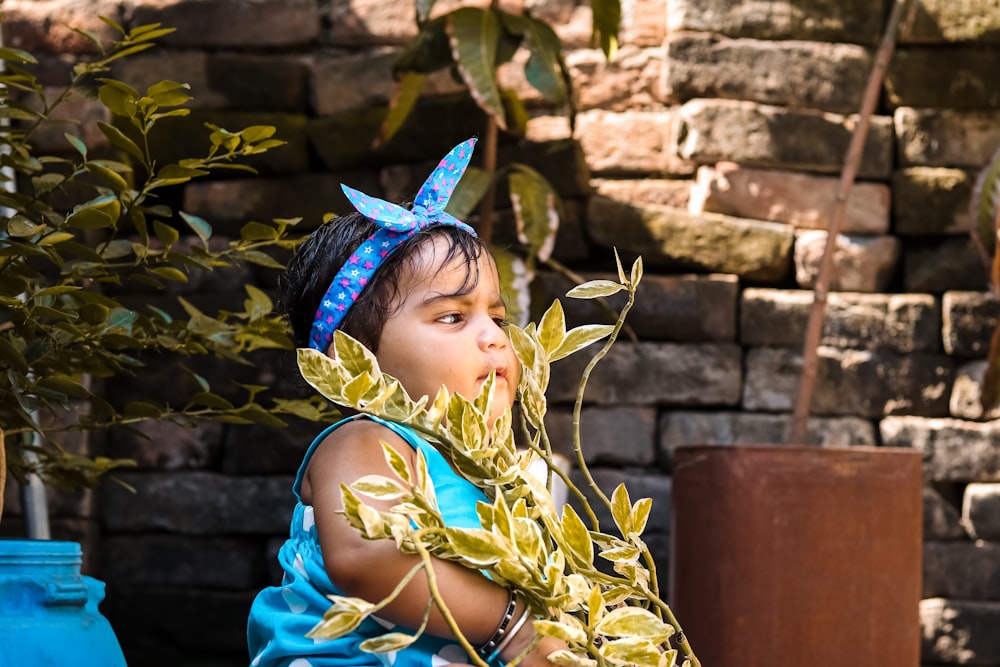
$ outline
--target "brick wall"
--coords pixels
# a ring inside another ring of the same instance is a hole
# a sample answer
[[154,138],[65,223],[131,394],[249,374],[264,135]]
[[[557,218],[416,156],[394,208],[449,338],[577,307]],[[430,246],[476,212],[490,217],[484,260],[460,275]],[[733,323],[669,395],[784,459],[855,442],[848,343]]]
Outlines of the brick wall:
[[[589,45],[589,9],[577,0],[524,0],[523,5],[557,25],[578,90],[580,113],[571,139],[566,120],[509,71],[505,82],[523,92],[532,113],[527,139],[501,136],[500,161],[527,161],[552,180],[567,204],[555,257],[581,274],[596,276],[613,269],[611,247],[644,257],[647,273],[631,323],[638,341],[619,344],[592,380],[583,417],[590,459],[602,486],[627,481],[633,494],[655,499],[647,535],[664,571],[668,564],[671,452],[684,444],[782,442],[795,392],[803,332],[838,177],[889,0],[733,2],[729,0],[623,0],[622,50],[611,64]],[[923,663],[1000,665],[1000,527],[1000,421],[976,408],[988,335],[1000,309],[985,293],[985,274],[966,236],[968,198],[975,172],[1000,142],[1000,92],[993,82],[1000,60],[1000,4],[991,0],[911,0],[850,201],[823,336],[810,439],[828,446],[863,444],[920,448],[926,460],[923,631]],[[189,149],[193,128],[206,119],[231,128],[260,123],[275,125],[288,144],[257,162],[261,176],[193,183],[177,194],[187,211],[209,219],[223,237],[249,219],[303,216],[314,227],[326,211],[345,212],[339,182],[397,200],[413,190],[434,159],[459,140],[482,131],[484,117],[442,76],[399,138],[375,153],[369,142],[390,94],[392,58],[414,32],[412,3],[359,0],[145,0],[78,2],[4,0],[4,44],[48,53],[39,70],[55,85],[65,74],[65,62],[85,46],[63,23],[108,35],[95,15],[102,12],[127,25],[155,22],[178,28],[161,47],[123,62],[115,74],[139,87],[166,78],[191,83],[194,111],[159,148],[169,154]],[[87,569],[110,584],[105,607],[133,665],[245,665],[244,620],[253,592],[274,578],[274,554],[287,528],[292,476],[316,426],[296,423],[283,430],[212,425],[186,430],[160,425],[146,429],[147,438],[112,433],[103,445],[110,455],[136,457],[139,468],[119,476],[138,493],[108,483],[101,492],[52,499],[56,533],[87,544]],[[228,379],[302,390],[288,356],[261,354],[257,368],[200,368],[218,387]],[[567,431],[580,359],[557,364],[550,397],[554,440]],[[248,279],[270,288],[274,275],[248,270],[197,282],[189,295],[207,304],[226,304]],[[140,381],[167,399],[178,392],[176,370],[155,363]],[[566,291],[559,275],[542,273],[539,304]],[[566,303],[572,322],[600,319],[601,313]],[[18,508],[13,492],[4,531],[17,530]],[[123,381],[107,388],[111,398],[126,396],[136,388]],[[98,112],[80,100],[76,117],[93,119]]]

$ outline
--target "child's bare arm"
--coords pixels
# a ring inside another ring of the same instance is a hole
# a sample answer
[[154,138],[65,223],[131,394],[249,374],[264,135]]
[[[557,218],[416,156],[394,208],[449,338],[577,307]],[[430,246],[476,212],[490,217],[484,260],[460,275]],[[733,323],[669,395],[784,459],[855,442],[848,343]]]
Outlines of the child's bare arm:
[[[302,494],[304,502],[312,505],[326,568],[331,578],[346,594],[375,602],[383,600],[420,559],[416,556],[401,553],[391,540],[365,540],[337,511],[342,508],[340,484],[350,484],[365,475],[378,474],[393,477],[379,442],[384,441],[398,451],[413,467],[415,456],[413,448],[388,429],[373,422],[358,420],[335,431],[315,452],[303,481]],[[485,643],[495,631],[507,604],[509,593],[477,572],[455,563],[435,559],[434,567],[438,585],[447,605],[466,638],[476,647]],[[379,617],[411,628],[419,627],[430,596],[426,577],[420,573],[402,592],[395,601],[379,612]],[[511,658],[527,646],[533,635],[529,621],[504,651],[504,657]],[[562,646],[561,642],[546,640],[523,663],[527,666],[547,664],[544,656]],[[427,630],[436,636],[453,637],[452,633],[442,615],[435,609],[431,614]],[[380,502],[365,498],[374,507],[389,508],[393,501]],[[525,603],[519,601],[517,611],[518,616]]]

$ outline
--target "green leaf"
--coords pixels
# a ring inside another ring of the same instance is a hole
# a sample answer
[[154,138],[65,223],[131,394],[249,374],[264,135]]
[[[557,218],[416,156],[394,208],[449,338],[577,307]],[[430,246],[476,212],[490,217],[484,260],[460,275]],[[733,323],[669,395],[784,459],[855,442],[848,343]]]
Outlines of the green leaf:
[[389,104],[388,112],[380,128],[378,143],[383,145],[391,140],[396,134],[409,116],[419,97],[420,92],[426,79],[426,73],[408,71],[403,73],[397,82],[395,90]]
[[470,166],[459,181],[446,207],[446,211],[457,218],[463,220],[469,217],[477,208],[488,188],[492,179],[491,175],[484,170],[476,167]]
[[582,299],[592,299],[610,296],[625,289],[624,285],[608,280],[593,280],[584,283],[573,288],[565,295],[568,297]]
[[251,241],[272,240],[277,238],[277,231],[274,227],[257,222],[248,222],[241,228],[240,233],[241,239],[245,241]]
[[535,632],[541,635],[555,637],[569,643],[573,643],[583,645],[587,643],[586,633],[582,628],[571,626],[566,623],[562,623],[541,619],[535,619],[533,625]]
[[155,178],[150,185],[152,187],[160,187],[185,183],[198,176],[209,174],[207,170],[189,168],[174,164],[163,166],[158,172]]
[[106,195],[92,200],[76,207],[66,219],[66,224],[71,227],[79,229],[100,229],[114,226],[118,222],[122,211],[121,202],[113,195]]
[[397,59],[394,65],[394,73],[397,77],[404,72],[411,72],[421,74],[429,74],[450,67],[453,63],[447,30],[447,17],[443,16],[423,24],[419,32],[406,46]]
[[88,162],[84,168],[108,183],[119,191],[123,191],[128,189],[128,182],[117,172],[97,162]]
[[23,376],[28,373],[29,367],[23,355],[13,343],[7,337],[0,337],[0,358],[16,373]]
[[85,158],[86,158],[88,150],[86,144],[79,138],[69,133],[64,133],[64,136],[75,149],[78,152]]
[[193,395],[189,402],[193,405],[199,405],[220,410],[230,410],[234,409],[234,405],[229,401],[219,395],[206,391],[200,391]]
[[641,534],[645,529],[650,513],[652,506],[652,500],[649,498],[640,498],[633,506],[631,514],[630,522],[632,526],[632,532],[635,534]]
[[8,48],[0,48],[0,59],[8,62],[29,63],[37,63],[37,59],[29,52],[18,49]]
[[170,247],[178,241],[180,236],[178,231],[172,227],[158,220],[154,220],[153,226],[155,235],[159,239],[168,247]]
[[182,282],[186,283],[188,280],[187,275],[183,272],[173,267],[164,266],[151,269],[151,273],[152,273],[166,280],[177,282]]
[[471,7],[462,7],[448,15],[448,30],[452,52],[460,73],[475,102],[487,113],[494,118],[497,125],[502,131],[507,129],[505,114],[496,80],[495,59],[498,39],[500,30],[496,16],[492,11]]
[[396,449],[384,442],[381,442],[383,453],[388,464],[400,479],[407,484],[411,484],[411,478],[409,466],[406,461],[399,453]]
[[53,232],[55,233],[48,234],[40,238],[37,245],[44,247],[56,245],[75,238],[74,234],[67,232]]
[[134,118],[137,110],[136,103],[139,97],[138,91],[121,82],[103,78],[103,84],[99,89],[98,95],[99,99],[113,114],[130,118]]
[[36,224],[21,214],[17,214],[10,219],[7,224],[7,233],[11,236],[21,238],[29,238],[46,229],[45,225]]
[[157,419],[161,417],[163,413],[163,409],[161,407],[149,402],[143,401],[130,401],[124,406],[123,413],[126,417],[134,418]]
[[570,355],[589,345],[610,335],[614,330],[614,325],[583,325],[569,331],[560,346],[549,358],[550,362],[558,360]]
[[518,237],[520,242],[528,246],[531,255],[543,262],[548,260],[553,250],[560,217],[557,208],[557,196],[551,186],[538,172],[523,165],[519,165],[509,176],[510,196],[514,211]]
[[282,264],[266,253],[258,250],[248,250],[241,253],[242,258],[253,264],[269,268],[280,269],[285,268]]
[[568,99],[565,74],[561,59],[562,45],[558,36],[546,22],[530,17],[523,17],[527,25],[529,58],[525,66],[525,75],[527,80],[547,101],[560,106],[565,104]]
[[538,324],[538,340],[549,357],[559,348],[566,336],[566,325],[564,311],[560,301],[555,299],[543,315]]
[[657,667],[659,663],[660,653],[655,643],[647,639],[635,637],[625,637],[625,638],[613,640],[602,644],[599,650],[600,654],[608,661],[618,664],[631,667]]
[[198,216],[192,215],[179,210],[179,214],[182,219],[198,236],[205,245],[212,236],[213,231],[211,225],[206,221]]
[[183,91],[190,90],[190,85],[183,83],[179,83],[167,80],[165,80],[150,86],[147,90],[147,96],[153,99],[154,104],[160,107],[180,106],[190,100],[191,96]]
[[597,41],[608,60],[613,60],[617,52],[618,40],[618,35],[621,19],[621,0],[591,0],[592,22],[593,30],[592,41]]
[[99,129],[108,139],[112,145],[124,151],[138,160],[143,161],[144,157],[138,146],[126,135],[121,130],[114,126],[98,120],[97,125]]

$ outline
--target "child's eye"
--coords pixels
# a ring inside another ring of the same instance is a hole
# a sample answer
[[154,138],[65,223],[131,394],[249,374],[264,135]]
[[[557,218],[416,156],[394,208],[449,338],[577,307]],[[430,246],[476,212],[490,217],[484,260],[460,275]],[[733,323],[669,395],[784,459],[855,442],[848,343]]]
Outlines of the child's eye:
[[503,317],[494,317],[493,319],[497,326],[501,328],[506,328],[510,324],[509,320]]
[[438,318],[438,322],[439,321],[445,324],[456,324],[460,322],[462,318],[460,314],[456,313],[449,313]]

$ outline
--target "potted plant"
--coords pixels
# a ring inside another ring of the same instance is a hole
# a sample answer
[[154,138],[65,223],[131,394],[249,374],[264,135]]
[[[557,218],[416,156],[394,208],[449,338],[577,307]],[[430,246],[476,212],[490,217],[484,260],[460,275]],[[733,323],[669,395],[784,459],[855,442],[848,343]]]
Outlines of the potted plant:
[[[320,400],[262,402],[259,388],[249,387],[238,401],[191,371],[197,389],[185,405],[170,407],[140,394],[123,406],[110,405],[90,384],[142,373],[141,355],[151,353],[213,357],[245,364],[248,353],[264,348],[293,347],[265,292],[249,285],[241,308],[211,314],[178,297],[178,315],[155,308],[130,308],[123,293],[131,286],[158,289],[187,280],[189,274],[246,262],[280,269],[269,251],[294,247],[293,220],[247,223],[238,239],[219,242],[206,221],[165,205],[164,190],[220,169],[249,169],[238,161],[280,145],[271,127],[249,127],[239,131],[207,126],[208,154],[162,165],[148,149],[160,119],[187,114],[188,86],[166,80],[140,92],[108,75],[111,62],[146,49],[171,29],[149,24],[126,30],[105,19],[122,37],[108,46],[95,40],[96,56],[73,66],[71,84],[52,98],[33,74],[34,56],[21,50],[1,48],[0,109],[5,123],[0,129],[0,165],[5,188],[0,191],[0,358],[4,380],[0,385],[0,508],[8,472],[19,483],[36,477],[53,486],[74,488],[96,484],[104,474],[130,462],[68,453],[61,439],[70,432],[126,428],[145,420],[168,420],[185,426],[206,418],[241,423],[282,424],[280,414],[322,419],[331,413]],[[80,544],[0,539],[0,597],[29,605],[0,608],[0,639],[6,655],[21,657],[27,665],[50,661],[79,663],[83,654],[104,665],[124,663],[114,637],[96,606],[103,597],[103,583],[80,575]],[[97,124],[111,151],[95,152],[74,133],[65,133],[65,154],[41,155],[33,144],[39,131],[57,124],[58,109],[71,95],[95,94],[113,119]],[[41,617],[53,621],[67,641],[52,642],[50,633],[31,631]],[[87,403],[88,410],[69,412],[78,403]],[[182,245],[182,232],[197,241]]]
[[905,13],[906,0],[894,1],[851,138],[830,220],[804,341],[798,393],[786,443],[778,446],[699,446],[678,448],[674,458],[671,596],[695,642],[709,635],[716,639],[701,652],[706,662],[717,664],[765,665],[778,655],[791,664],[832,665],[843,661],[839,651],[832,648],[825,630],[834,626],[849,639],[851,662],[856,665],[910,665],[919,661],[919,622],[922,485],[921,455],[916,450],[875,447],[822,448],[807,443],[806,428],[819,365],[819,346],[838,235],[895,40],[896,30]]

